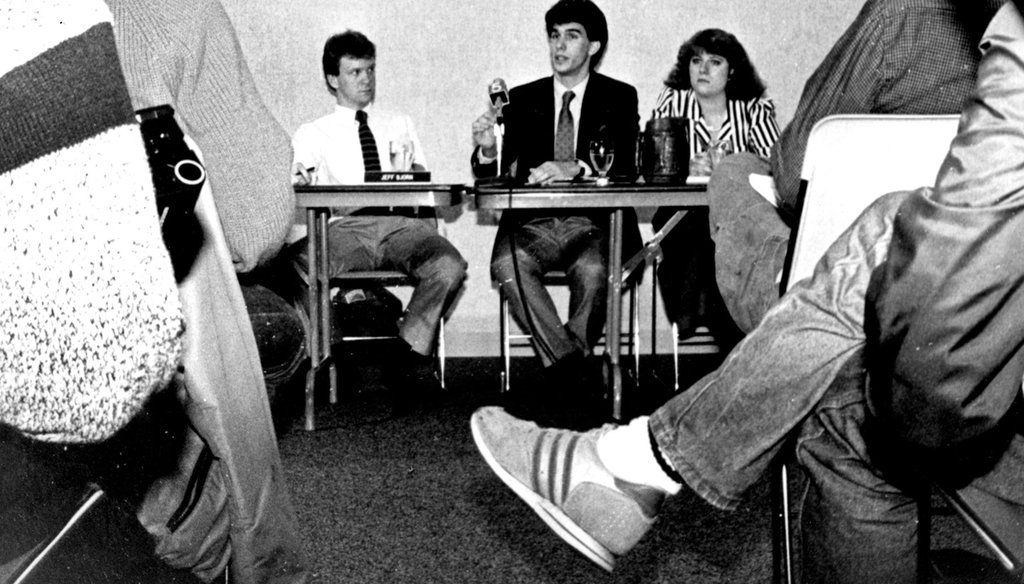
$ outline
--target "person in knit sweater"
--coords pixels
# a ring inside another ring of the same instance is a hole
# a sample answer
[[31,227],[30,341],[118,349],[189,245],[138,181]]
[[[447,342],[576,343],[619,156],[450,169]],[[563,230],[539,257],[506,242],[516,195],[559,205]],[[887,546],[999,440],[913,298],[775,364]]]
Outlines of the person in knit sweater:
[[255,85],[226,12],[218,2],[206,0],[158,0],[141,3],[124,0],[106,0],[113,17],[119,56],[135,110],[171,103],[184,133],[195,141],[201,151],[233,263],[239,273],[249,272],[277,256],[292,221],[295,200],[290,181],[291,139],[264,104]]
[[[109,12],[101,0],[5,0],[0,7],[0,209],[0,263],[0,326],[4,336],[0,356],[0,581],[9,582],[14,575],[27,576],[28,560],[37,557],[44,537],[56,531],[88,481],[99,481],[95,472],[79,473],[83,453],[101,453],[131,427],[145,422],[145,411],[156,401],[171,397],[181,358],[184,332],[182,307],[170,260],[162,239],[149,163],[117,57]],[[85,522],[104,514],[90,554],[78,561],[65,555],[45,558],[31,576],[33,582],[93,582],[102,580],[186,583],[186,579],[157,561],[139,524],[106,499],[93,506]],[[120,522],[135,526],[135,537],[112,527]],[[126,472],[140,474],[137,466]]]
[[[286,381],[301,363],[304,335],[297,311],[259,282],[261,271],[270,268],[281,248],[292,220],[294,200],[290,177],[291,141],[261,100],[227,14],[218,0],[105,0],[112,13],[117,51],[135,110],[166,104],[172,106],[182,131],[196,143],[207,172],[207,184],[216,208],[204,207],[204,195],[195,207],[206,232],[204,244],[190,274],[180,285],[186,316],[183,404],[189,417],[188,443],[177,455],[187,483],[204,445],[214,457],[205,503],[186,529],[168,530],[168,516],[178,508],[180,483],[172,478],[156,482],[147,492],[138,517],[158,541],[157,553],[173,566],[189,569],[206,581],[216,577],[229,565],[233,583],[304,582],[307,576],[296,519],[285,484],[267,397],[269,384]],[[263,311],[250,314],[245,301],[254,302]],[[238,273],[249,280],[240,289]],[[267,345],[284,338],[283,346]]]
[[154,392],[167,386],[176,372],[182,351],[183,320],[167,252],[161,238],[148,162],[112,46],[112,31],[102,6],[69,8],[65,21],[56,25],[50,3],[33,8],[18,0],[0,11],[9,29],[0,35],[0,208],[4,209],[0,232],[0,327],[5,332],[0,355],[0,420],[39,441],[89,444],[107,439],[129,422]]
[[184,133],[196,142],[203,158],[232,261],[239,276],[259,348],[268,394],[273,398],[293,377],[305,356],[304,331],[298,311],[283,299],[290,293],[271,284],[281,280],[273,275],[279,271],[278,256],[293,220],[295,202],[289,173],[292,155],[290,136],[278,123],[260,97],[229,18],[220,2],[205,0],[158,0],[142,3],[119,0],[107,0],[113,16],[119,55],[135,110],[167,104],[172,105]]

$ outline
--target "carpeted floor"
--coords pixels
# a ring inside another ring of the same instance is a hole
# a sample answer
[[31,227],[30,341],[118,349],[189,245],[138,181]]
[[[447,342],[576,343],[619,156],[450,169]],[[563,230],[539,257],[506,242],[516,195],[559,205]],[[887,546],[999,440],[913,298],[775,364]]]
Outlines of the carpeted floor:
[[[685,490],[665,504],[658,523],[633,552],[621,559],[614,573],[608,575],[552,534],[544,524],[490,472],[473,446],[467,420],[474,409],[498,399],[498,359],[450,359],[447,393],[414,414],[394,418],[379,380],[382,361],[363,358],[344,361],[339,376],[344,388],[339,403],[332,405],[318,393],[317,431],[304,432],[300,412],[302,397],[301,380],[275,402],[282,459],[312,571],[312,583],[404,584],[409,583],[567,584],[620,583],[767,583],[771,581],[771,539],[767,481],[754,485],[739,511],[720,512]],[[152,557],[152,545],[129,513],[108,504],[88,517],[37,575],[34,582],[198,584],[192,575],[167,569]],[[17,503],[0,509],[0,560],[14,552],[19,538],[9,528],[13,524],[46,525],[38,500],[52,499],[53,478],[46,474],[39,487],[10,489],[0,482],[0,495]],[[641,391],[633,392],[632,413],[643,412],[664,400],[672,362],[661,359],[644,364]],[[933,532],[934,548],[957,547],[978,550],[978,545],[955,518],[938,518]],[[686,381],[693,380],[716,363],[706,356],[685,361]],[[531,379],[533,359],[516,363],[514,382]],[[1002,581],[988,563],[981,578],[948,580],[962,583]],[[26,469],[24,460],[5,456],[0,448],[0,469]],[[968,566],[959,555],[946,566],[953,575]]]
[[[734,513],[719,512],[695,497],[686,495],[671,500],[665,508],[659,525],[635,552],[622,559],[613,575],[608,575],[549,533],[543,523],[490,472],[472,444],[467,418],[476,407],[496,400],[498,383],[498,360],[450,360],[447,395],[417,415],[391,418],[385,393],[378,391],[346,396],[335,406],[318,399],[317,431],[305,432],[297,415],[279,439],[282,456],[317,582],[403,583],[484,582],[498,584],[528,583],[659,582],[768,582],[770,578],[769,518],[765,484],[754,489],[748,503]],[[373,386],[374,373],[364,367],[360,372],[342,368],[341,378]],[[529,363],[517,364],[516,377],[529,378]]]
[[[340,380],[372,390],[346,395],[334,406],[318,394],[317,431],[305,432],[296,411],[282,425],[280,439],[282,458],[314,572],[314,582],[409,583],[575,584],[625,582],[705,584],[771,582],[770,502],[767,480],[755,485],[742,508],[734,512],[720,512],[685,490],[666,504],[656,526],[633,552],[620,560],[614,573],[609,575],[553,535],[533,513],[492,474],[475,450],[467,422],[472,410],[497,399],[498,359],[454,359],[449,362],[447,395],[417,415],[391,418],[385,393],[374,389],[378,373],[364,361],[358,370],[343,365]],[[650,406],[665,399],[663,379],[672,373],[670,360],[644,364],[656,373],[645,377],[641,392]],[[935,547],[973,545],[956,522],[936,519]],[[716,363],[705,356],[683,363],[689,378],[695,379]],[[516,364],[517,379],[529,380],[531,360]]]

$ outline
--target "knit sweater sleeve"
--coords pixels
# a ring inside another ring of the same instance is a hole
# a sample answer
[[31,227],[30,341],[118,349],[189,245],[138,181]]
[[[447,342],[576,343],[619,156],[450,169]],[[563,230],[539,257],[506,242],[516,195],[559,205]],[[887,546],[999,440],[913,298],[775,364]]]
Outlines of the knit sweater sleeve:
[[114,11],[120,52],[136,108],[159,105],[169,99],[186,133],[195,140],[203,154],[209,180],[236,271],[247,272],[275,255],[282,245],[293,216],[294,200],[289,171],[292,157],[289,137],[262,101],[240,47],[231,22],[223,7],[215,0],[156,0],[144,3],[130,3],[119,0],[107,0]]
[[104,441],[126,425],[144,406],[152,394],[166,387],[176,372],[182,351],[183,315],[170,261],[160,233],[149,166],[116,52],[109,11],[97,0],[5,0],[0,6],[0,19],[10,27],[0,38],[0,208],[4,209],[0,222],[0,326],[3,340],[0,344],[0,422],[40,441],[80,443]]

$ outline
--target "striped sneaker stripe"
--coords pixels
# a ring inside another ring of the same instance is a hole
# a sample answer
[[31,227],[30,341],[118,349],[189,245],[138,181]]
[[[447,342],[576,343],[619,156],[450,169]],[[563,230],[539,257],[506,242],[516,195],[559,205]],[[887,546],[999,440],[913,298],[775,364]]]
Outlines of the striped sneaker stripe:
[[560,505],[568,498],[572,483],[571,474],[575,454],[580,435],[568,435],[558,432],[543,432],[534,445],[532,460],[534,462],[530,477],[531,487],[534,491],[556,504]]
[[549,468],[547,474],[546,497],[557,505],[561,505],[563,500],[560,498],[561,492],[558,482],[562,474],[561,469],[562,469],[560,452],[563,436],[556,433],[550,433],[546,436],[550,451],[546,453]]
[[561,481],[560,497],[557,503],[560,505],[568,498],[571,485],[570,475],[573,464],[578,442],[580,439],[580,435],[570,435],[569,443],[564,451],[565,456],[561,458],[561,468],[559,474]]
[[541,462],[547,459],[544,455],[546,442],[542,434],[537,441],[535,441],[531,459],[533,463],[530,477],[530,488],[539,494],[543,497],[547,498],[547,494],[544,487],[546,482],[543,479],[544,474],[541,466]]
[[[500,424],[511,417],[504,412],[492,407],[479,409],[471,418],[471,431],[476,445],[484,460],[498,478],[529,506],[557,536],[606,571],[613,571],[616,556],[604,545],[561,509],[561,501],[555,501],[544,491],[552,491],[555,478],[562,478],[560,490],[564,502],[569,483],[569,474],[577,446],[586,447],[588,438],[583,434],[566,441],[565,431],[530,428],[516,436],[505,436],[521,448],[530,448],[530,467],[522,469],[523,476],[518,473],[514,474],[499,461],[498,455],[487,438],[492,432],[483,429],[491,424]],[[564,455],[555,466],[540,462],[547,453],[560,453]],[[503,438],[495,437],[494,448],[503,449],[511,444],[501,445]],[[525,422],[519,423],[524,425],[533,426]]]

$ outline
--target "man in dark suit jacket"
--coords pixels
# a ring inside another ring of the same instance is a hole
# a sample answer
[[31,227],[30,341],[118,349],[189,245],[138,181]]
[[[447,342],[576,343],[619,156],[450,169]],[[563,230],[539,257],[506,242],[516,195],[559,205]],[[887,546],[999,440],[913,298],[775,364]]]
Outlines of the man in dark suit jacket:
[[[493,280],[501,287],[520,326],[531,331],[534,347],[543,362],[550,386],[561,388],[556,394],[531,396],[538,399],[542,416],[584,411],[573,419],[557,418],[562,423],[585,426],[600,420],[602,392],[584,381],[585,364],[604,327],[607,287],[608,211],[584,210],[570,215],[541,211],[506,212],[502,218],[492,255],[491,270]],[[610,175],[634,175],[638,123],[636,88],[595,72],[607,44],[607,23],[601,10],[590,0],[560,0],[545,15],[553,75],[512,89],[503,113],[504,121],[501,173],[521,183],[538,184],[570,180],[595,174],[589,163],[589,143],[598,137],[611,141],[616,153]],[[472,124],[476,148],[471,159],[476,177],[490,177],[498,174],[498,141],[494,131],[498,111],[491,109]],[[564,270],[570,279],[570,317],[564,325],[540,277],[550,270]],[[638,248],[639,235],[634,214],[627,214],[625,249]],[[588,387],[589,393],[571,392],[568,388]]]
[[[800,581],[817,584],[916,583],[935,573],[934,557],[923,563],[916,544],[922,531],[917,504],[934,482],[958,493],[968,510],[1008,543],[1009,555],[1019,562],[1024,526],[1024,421],[1020,383],[1024,373],[1024,258],[1019,251],[1024,235],[1024,21],[1018,0],[1000,8],[983,37],[976,85],[933,186],[887,194],[871,204],[821,257],[812,276],[795,284],[715,370],[647,416],[634,417],[629,424],[581,433],[545,428],[513,418],[497,407],[481,408],[471,418],[472,435],[486,462],[560,537],[607,571],[651,529],[661,499],[684,490],[723,510],[735,509],[781,454],[800,465],[808,485],[800,504]],[[971,579],[962,570],[973,564],[979,581],[1002,580],[986,562],[955,562],[960,582]]]

